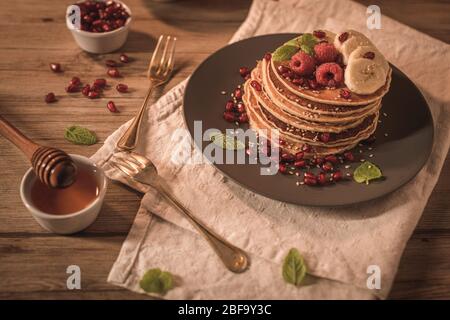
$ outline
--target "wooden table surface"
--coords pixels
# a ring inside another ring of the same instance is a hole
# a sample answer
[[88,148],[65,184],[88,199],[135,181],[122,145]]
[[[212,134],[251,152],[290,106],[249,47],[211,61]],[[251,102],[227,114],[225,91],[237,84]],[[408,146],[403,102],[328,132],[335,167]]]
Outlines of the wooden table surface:
[[[190,74],[196,66],[210,54],[226,44],[246,16],[251,1],[226,0],[180,1],[168,4],[152,2],[148,0],[126,0],[134,13],[134,20],[128,42],[123,50],[135,60],[121,69],[124,75],[123,81],[133,90],[128,94],[119,94],[113,90],[107,92],[105,98],[94,100],[87,99],[78,94],[67,95],[63,89],[73,75],[90,82],[99,77],[105,77],[105,68],[102,61],[108,58],[118,59],[118,53],[100,56],[90,55],[78,49],[65,25],[64,18],[65,7],[73,1],[30,0],[4,2],[0,11],[0,113],[30,137],[41,143],[65,149],[69,152],[91,156],[102,144],[87,147],[73,145],[64,141],[63,134],[65,127],[78,123],[96,131],[101,142],[121,124],[133,116],[141,104],[147,85],[144,73],[158,34],[170,34],[178,36],[177,59],[177,73],[163,91],[168,90]],[[101,298],[139,299],[145,297],[106,283],[107,275],[131,226],[139,204],[140,195],[120,185],[112,183],[106,197],[106,201],[97,221],[85,231],[73,236],[59,236],[44,231],[34,220],[23,206],[18,191],[21,178],[28,166],[23,155],[0,136],[0,299],[96,299]],[[390,298],[450,298],[450,200],[450,160],[447,159],[438,184],[433,193],[417,228],[407,245]],[[450,39],[449,2],[437,1],[362,1],[366,4],[379,4],[383,13],[448,43]],[[82,273],[82,290],[66,290],[66,267],[72,264],[80,265]],[[110,114],[105,107],[107,100],[113,98],[121,112],[117,114]],[[48,65],[51,61],[62,63],[64,72],[59,74],[50,73]],[[44,101],[44,95],[52,90],[59,98],[58,103],[47,105]]]

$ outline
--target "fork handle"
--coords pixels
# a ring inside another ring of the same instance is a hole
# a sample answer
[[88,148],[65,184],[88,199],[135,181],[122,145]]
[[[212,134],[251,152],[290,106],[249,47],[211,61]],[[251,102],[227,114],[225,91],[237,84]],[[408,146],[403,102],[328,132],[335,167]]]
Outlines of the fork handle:
[[159,185],[158,190],[162,196],[182,212],[186,216],[188,220],[204,237],[208,241],[223,263],[230,271],[237,273],[244,272],[247,268],[249,263],[249,259],[245,252],[231,244],[211,230],[200,221],[173,196],[168,192],[167,192],[163,186]]
[[141,126],[142,120],[146,110],[147,104],[152,92],[154,85],[153,80],[151,82],[143,103],[138,113],[130,125],[124,133],[117,143],[117,149],[124,151],[131,151],[136,147],[138,140],[139,135],[138,134]]

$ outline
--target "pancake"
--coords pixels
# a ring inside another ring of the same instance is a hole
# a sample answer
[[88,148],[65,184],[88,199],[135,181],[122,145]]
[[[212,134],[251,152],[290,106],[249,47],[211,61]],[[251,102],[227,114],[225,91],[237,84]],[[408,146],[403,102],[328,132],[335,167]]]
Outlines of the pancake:
[[338,132],[330,134],[329,140],[325,143],[319,139],[321,132],[317,131],[297,129],[289,124],[275,117],[262,106],[258,102],[250,88],[248,80],[244,86],[245,95],[244,100],[249,117],[253,118],[253,122],[263,126],[261,127],[254,127],[269,130],[274,129],[279,131],[280,137],[301,145],[305,145],[321,147],[340,147],[345,150],[351,145],[355,145],[361,140],[367,139],[375,130],[378,119],[379,112],[366,116],[357,126],[345,129]]

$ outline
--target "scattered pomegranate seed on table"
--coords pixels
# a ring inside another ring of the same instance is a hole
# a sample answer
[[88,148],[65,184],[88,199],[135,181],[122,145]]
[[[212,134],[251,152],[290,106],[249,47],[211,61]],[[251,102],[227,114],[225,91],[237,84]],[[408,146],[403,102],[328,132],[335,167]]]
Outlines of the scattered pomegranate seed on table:
[[113,101],[109,101],[107,104],[107,107],[109,111],[113,113],[117,113],[118,111],[118,109],[116,107],[114,102]]
[[328,183],[327,178],[325,173],[322,172],[318,174],[317,178],[318,182],[320,185],[324,185]]
[[78,85],[70,84],[69,85],[69,86],[65,88],[66,92],[71,93],[77,92],[79,91],[79,87]]
[[71,85],[77,86],[81,84],[81,81],[79,77],[73,77],[70,82]]
[[326,35],[324,31],[320,30],[315,30],[314,32],[313,30],[313,35],[318,38],[320,39],[325,37],[325,35]]
[[225,110],[228,111],[233,111],[235,107],[234,102],[231,100],[227,101],[227,102],[225,106]]
[[82,89],[82,93],[84,96],[88,96],[88,95],[90,91],[90,89],[91,89],[89,84],[86,84]]
[[125,84],[119,83],[118,85],[117,83],[116,90],[119,92],[124,93],[128,92],[128,86]]
[[50,63],[50,69],[54,72],[56,73],[61,72],[61,65],[58,63]]
[[129,57],[125,54],[121,54],[119,58],[121,62],[126,63],[130,62],[129,61]]
[[57,101],[57,100],[54,93],[52,92],[48,93],[45,97],[45,102],[48,103],[52,103]]
[[96,91],[95,90],[91,90],[88,94],[88,98],[93,99],[94,99],[98,98],[100,94]]
[[271,60],[272,55],[270,54],[272,53],[267,53],[264,55],[264,59],[267,61]]
[[111,68],[107,70],[107,74],[110,76],[115,78],[120,77],[120,74],[117,68]]
[[240,123],[247,123],[249,120],[247,115],[245,112],[243,113],[239,116],[238,121]]
[[104,88],[106,86],[107,82],[105,79],[101,78],[100,79],[96,79],[94,82],[94,86],[96,86],[100,88]]

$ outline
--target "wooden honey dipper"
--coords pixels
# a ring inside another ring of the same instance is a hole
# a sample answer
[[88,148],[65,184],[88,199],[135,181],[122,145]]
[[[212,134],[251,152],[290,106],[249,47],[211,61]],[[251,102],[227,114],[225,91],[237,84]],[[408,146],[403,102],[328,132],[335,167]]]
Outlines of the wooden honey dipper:
[[11,142],[15,145],[27,156],[30,161],[35,173],[44,184],[51,188],[64,188],[69,186],[76,180],[77,168],[71,157],[63,151],[55,148],[43,146],[35,143],[28,138],[1,116],[0,117],[0,133]]

